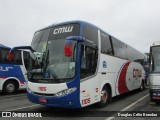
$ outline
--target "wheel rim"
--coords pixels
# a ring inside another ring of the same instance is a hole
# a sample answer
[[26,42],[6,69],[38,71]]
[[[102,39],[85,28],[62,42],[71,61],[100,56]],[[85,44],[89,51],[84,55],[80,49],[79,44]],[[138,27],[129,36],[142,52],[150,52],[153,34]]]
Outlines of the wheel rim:
[[101,95],[101,101],[102,103],[106,103],[108,100],[108,92],[106,90],[102,90]]
[[15,85],[13,83],[9,83],[8,85],[7,83],[6,89],[8,93],[12,93],[15,89]]

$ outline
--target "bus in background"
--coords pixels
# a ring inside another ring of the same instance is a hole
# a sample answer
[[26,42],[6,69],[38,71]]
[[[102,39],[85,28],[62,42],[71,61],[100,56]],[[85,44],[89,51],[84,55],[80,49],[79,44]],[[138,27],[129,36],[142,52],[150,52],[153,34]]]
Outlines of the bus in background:
[[149,53],[144,53],[145,55],[146,60],[145,61],[143,64],[143,67],[145,71],[145,82],[146,88],[148,86],[149,88],[149,82],[148,78],[149,72]]
[[25,89],[26,87],[27,76],[26,73],[27,73],[26,69],[29,65],[29,52],[25,51],[17,50],[13,52],[14,58],[13,56],[13,60],[10,61],[8,57],[8,54],[10,50],[10,48],[3,45],[0,45],[0,91],[6,94],[10,94],[16,92],[18,90]]
[[[143,54],[119,40],[105,32],[96,26],[86,22],[80,21],[69,21],[71,22],[57,23],[45,28],[35,32],[31,45],[30,49],[31,49],[30,55],[31,57],[29,70],[28,74],[27,91],[27,96],[29,100],[34,103],[50,106],[70,108],[79,108],[87,106],[96,103],[99,107],[103,107],[109,103],[114,96],[120,95],[139,88],[143,90],[144,86],[145,72],[142,65],[136,60],[140,59],[144,59],[144,54]],[[18,48],[24,48],[22,47],[13,48],[11,52]]]
[[150,101],[152,102],[156,102],[160,101],[160,41],[159,43],[157,42],[151,46],[150,49],[150,56],[149,61],[150,71],[148,79],[149,79],[150,97]]
[[148,77],[149,71],[148,57],[145,55],[144,59],[139,59],[134,61],[137,62],[138,62],[142,65],[145,72],[144,85],[145,87],[149,85]]

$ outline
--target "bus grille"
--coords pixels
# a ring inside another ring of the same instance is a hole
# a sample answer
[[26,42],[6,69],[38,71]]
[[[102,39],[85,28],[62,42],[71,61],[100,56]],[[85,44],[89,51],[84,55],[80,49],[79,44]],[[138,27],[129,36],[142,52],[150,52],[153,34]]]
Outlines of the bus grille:
[[56,94],[47,94],[34,92],[32,93],[34,94],[42,96],[54,96]]

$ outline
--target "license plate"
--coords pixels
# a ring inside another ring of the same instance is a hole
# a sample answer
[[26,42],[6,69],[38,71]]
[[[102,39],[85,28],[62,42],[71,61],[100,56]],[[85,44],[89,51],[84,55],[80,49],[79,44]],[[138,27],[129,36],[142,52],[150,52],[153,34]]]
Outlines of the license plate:
[[46,103],[47,103],[47,99],[45,98],[39,98],[39,102]]

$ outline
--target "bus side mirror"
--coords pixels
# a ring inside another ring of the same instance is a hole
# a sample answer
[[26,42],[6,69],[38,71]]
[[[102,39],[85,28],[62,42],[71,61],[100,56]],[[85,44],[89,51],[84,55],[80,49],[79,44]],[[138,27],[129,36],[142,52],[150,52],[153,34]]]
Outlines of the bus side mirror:
[[13,59],[13,52],[11,50],[8,55],[8,60],[11,62]]
[[72,48],[72,41],[84,42],[84,38],[81,36],[70,36],[66,38],[66,41],[64,49],[65,56],[70,57],[72,56],[72,51],[73,53]]
[[64,49],[65,56],[70,57],[72,56],[72,42],[70,41],[66,41]]
[[10,51],[8,55],[9,62],[10,61],[14,60],[13,59],[13,51],[19,49],[27,49],[33,51],[34,51],[31,46],[21,46],[17,47],[13,47]]

